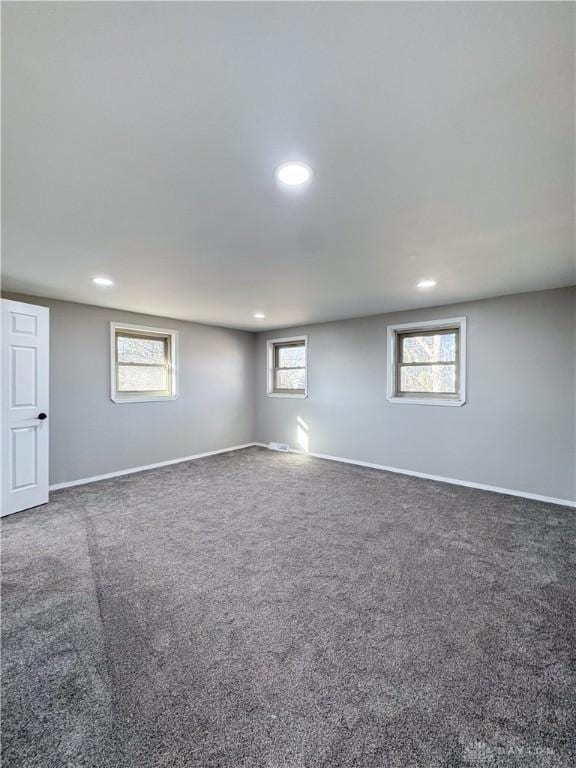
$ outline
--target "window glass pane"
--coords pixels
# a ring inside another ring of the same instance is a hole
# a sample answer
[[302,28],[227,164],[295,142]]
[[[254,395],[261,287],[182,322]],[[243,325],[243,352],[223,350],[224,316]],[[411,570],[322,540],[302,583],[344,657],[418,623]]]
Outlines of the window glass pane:
[[118,391],[123,392],[130,391],[139,392],[168,390],[168,378],[166,366],[128,366],[119,364],[118,369]]
[[304,390],[305,384],[305,369],[296,369],[294,370],[278,370],[275,374],[275,389],[297,389]]
[[413,336],[401,336],[402,350],[402,361],[406,363],[447,362],[456,360],[456,331],[440,333],[431,335]]
[[276,364],[278,368],[303,367],[305,366],[305,345],[299,346],[277,346],[277,362]]
[[165,340],[161,338],[159,339],[150,339],[131,337],[117,336],[118,361],[126,363],[164,364],[165,359]]
[[448,393],[452,394],[456,392],[456,365],[443,365],[429,366],[423,365],[410,367],[401,366],[400,371],[400,392],[407,392],[430,393]]

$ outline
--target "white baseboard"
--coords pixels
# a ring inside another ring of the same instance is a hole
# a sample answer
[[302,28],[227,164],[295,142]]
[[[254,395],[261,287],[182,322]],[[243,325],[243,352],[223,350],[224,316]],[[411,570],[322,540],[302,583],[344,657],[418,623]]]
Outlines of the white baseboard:
[[[304,451],[299,449],[289,448],[289,452],[311,456],[317,458],[386,471],[461,486],[529,499],[538,501],[560,505],[576,509],[576,501],[552,497],[468,481],[462,480],[383,465],[324,454]],[[253,444],[267,448],[268,444],[257,442]]]
[[254,443],[243,444],[216,450],[196,454],[188,456],[122,470],[66,482],[50,485],[49,490],[53,491],[95,482],[144,471],[159,468],[170,465],[189,461],[205,457],[251,447],[258,444]]
[[[441,476],[389,466],[325,454],[304,451],[299,449],[290,448],[289,452],[298,454],[307,455],[317,458],[381,470],[466,487],[560,505],[576,509],[576,501],[557,498],[484,484]],[[50,485],[50,491],[58,490],[90,483],[189,461],[205,457],[256,446],[269,448],[268,444],[257,442],[253,442],[178,458],[156,463],[56,484]]]

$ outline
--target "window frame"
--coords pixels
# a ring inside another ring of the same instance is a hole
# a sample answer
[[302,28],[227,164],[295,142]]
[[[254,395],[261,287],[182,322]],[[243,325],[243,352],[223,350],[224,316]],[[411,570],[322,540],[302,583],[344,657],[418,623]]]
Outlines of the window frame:
[[[178,360],[178,332],[173,330],[126,323],[110,322],[110,354],[111,400],[116,403],[163,402],[175,400],[178,396],[178,381],[179,377]],[[117,339],[118,335],[136,336],[147,339],[165,339],[167,343],[167,362],[169,377],[169,386],[165,394],[154,394],[154,390],[147,392],[123,392],[118,389]]]
[[[387,400],[392,403],[399,403],[415,405],[463,406],[466,402],[466,366],[467,362],[466,343],[466,317],[456,317],[452,318],[390,325],[387,330]],[[421,335],[431,335],[436,332],[446,331],[451,329],[458,330],[456,357],[456,393],[424,393],[418,394],[414,393],[400,394],[399,389],[399,379],[401,366],[398,351],[400,337],[410,334]]]
[[[285,398],[297,398],[302,399],[308,396],[308,335],[299,335],[294,337],[267,339],[267,394],[270,397]],[[304,387],[303,391],[275,390],[276,350],[278,346],[301,345],[304,345],[305,356],[304,367]]]

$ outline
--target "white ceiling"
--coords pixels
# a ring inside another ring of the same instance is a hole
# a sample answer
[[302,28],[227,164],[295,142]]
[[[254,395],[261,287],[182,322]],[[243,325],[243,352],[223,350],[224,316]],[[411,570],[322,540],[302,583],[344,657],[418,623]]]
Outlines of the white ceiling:
[[[576,283],[574,240],[574,5],[565,3],[61,3],[3,3],[4,289],[235,327],[264,328],[364,315]],[[275,166],[289,159],[307,160],[316,172],[307,190],[291,195],[278,188],[273,177]],[[96,288],[90,277],[107,274],[117,282],[113,289]],[[437,289],[418,291],[414,283],[429,276],[438,280]],[[251,318],[256,309],[267,313],[265,322]]]

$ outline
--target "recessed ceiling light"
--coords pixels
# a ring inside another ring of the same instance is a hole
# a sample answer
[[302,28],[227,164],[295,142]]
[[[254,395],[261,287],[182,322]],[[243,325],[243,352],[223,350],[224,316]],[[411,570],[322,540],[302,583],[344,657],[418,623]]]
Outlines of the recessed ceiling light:
[[436,281],[432,279],[426,279],[422,280],[417,283],[417,287],[421,289],[427,289],[432,288],[436,286]]
[[93,283],[100,286],[109,287],[114,285],[114,282],[110,279],[106,277],[100,276],[102,277],[94,277],[93,279]]
[[264,313],[260,312],[255,312],[253,316],[254,318],[259,320],[264,319],[266,317]]
[[302,185],[309,181],[312,175],[312,169],[304,163],[300,162],[290,162],[280,165],[276,170],[276,177],[278,181],[285,185],[292,186]]

